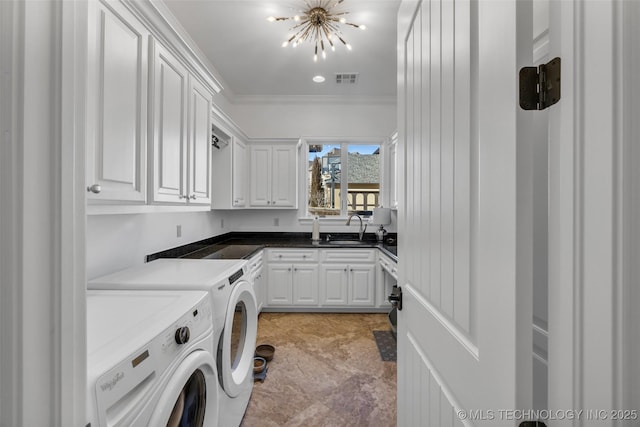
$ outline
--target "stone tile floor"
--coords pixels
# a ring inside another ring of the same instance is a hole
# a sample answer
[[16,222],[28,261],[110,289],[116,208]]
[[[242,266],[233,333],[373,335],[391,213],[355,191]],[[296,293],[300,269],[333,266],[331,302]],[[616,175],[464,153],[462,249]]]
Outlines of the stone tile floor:
[[272,344],[276,348],[274,358],[269,364],[265,381],[256,383],[241,427],[349,426],[396,426],[396,363],[381,360],[373,335],[373,330],[389,330],[386,314],[280,313],[262,313],[259,319],[257,344]]

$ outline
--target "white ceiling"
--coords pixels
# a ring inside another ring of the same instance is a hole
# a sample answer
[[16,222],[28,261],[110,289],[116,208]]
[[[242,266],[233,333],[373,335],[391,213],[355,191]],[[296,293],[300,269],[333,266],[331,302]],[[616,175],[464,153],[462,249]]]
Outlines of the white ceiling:
[[[328,51],[326,61],[319,57],[317,63],[313,61],[314,44],[307,42],[295,48],[281,46],[291,33],[292,22],[267,22],[267,16],[292,16],[305,9],[304,0],[164,0],[164,2],[215,69],[215,74],[220,78],[225,93],[231,100],[255,97],[297,97],[322,96],[358,98],[367,97],[394,98],[396,94],[396,18],[400,0],[346,0],[336,9],[350,12],[347,17],[350,22],[367,25],[365,31],[343,26],[342,30],[345,40],[354,47],[351,52],[341,45],[336,47],[336,52]],[[335,73],[358,73],[358,82],[354,85],[339,85],[335,83]],[[312,82],[312,78],[319,74],[325,76],[326,81],[320,84]],[[308,0],[314,6],[318,0]]]

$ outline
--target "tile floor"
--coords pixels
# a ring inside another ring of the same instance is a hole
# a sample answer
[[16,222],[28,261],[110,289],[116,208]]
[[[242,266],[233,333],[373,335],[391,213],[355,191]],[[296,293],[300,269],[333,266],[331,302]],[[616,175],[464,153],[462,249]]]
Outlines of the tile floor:
[[265,382],[255,382],[253,393],[241,427],[344,426],[396,426],[396,362],[382,361],[373,337],[372,330],[389,330],[386,314],[271,313],[262,313],[259,319],[258,344],[268,343],[276,347],[274,358],[269,364]]

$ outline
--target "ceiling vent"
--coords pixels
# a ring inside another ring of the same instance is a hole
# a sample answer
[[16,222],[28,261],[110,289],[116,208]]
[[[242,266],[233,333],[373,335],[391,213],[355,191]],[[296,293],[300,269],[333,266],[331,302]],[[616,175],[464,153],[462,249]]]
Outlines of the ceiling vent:
[[347,84],[356,84],[357,82],[358,73],[340,73],[336,74],[336,84],[346,85]]

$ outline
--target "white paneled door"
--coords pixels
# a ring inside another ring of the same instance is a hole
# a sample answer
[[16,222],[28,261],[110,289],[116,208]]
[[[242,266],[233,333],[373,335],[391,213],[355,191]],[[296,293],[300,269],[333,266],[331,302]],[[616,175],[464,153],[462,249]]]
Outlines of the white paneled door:
[[403,292],[403,306],[398,315],[398,426],[438,427],[465,425],[519,425],[512,410],[531,408],[531,176],[528,116],[518,108],[518,68],[530,64],[532,52],[532,4],[528,1],[423,0],[402,2],[399,14],[399,159],[401,184],[399,215],[400,236],[399,283]]

